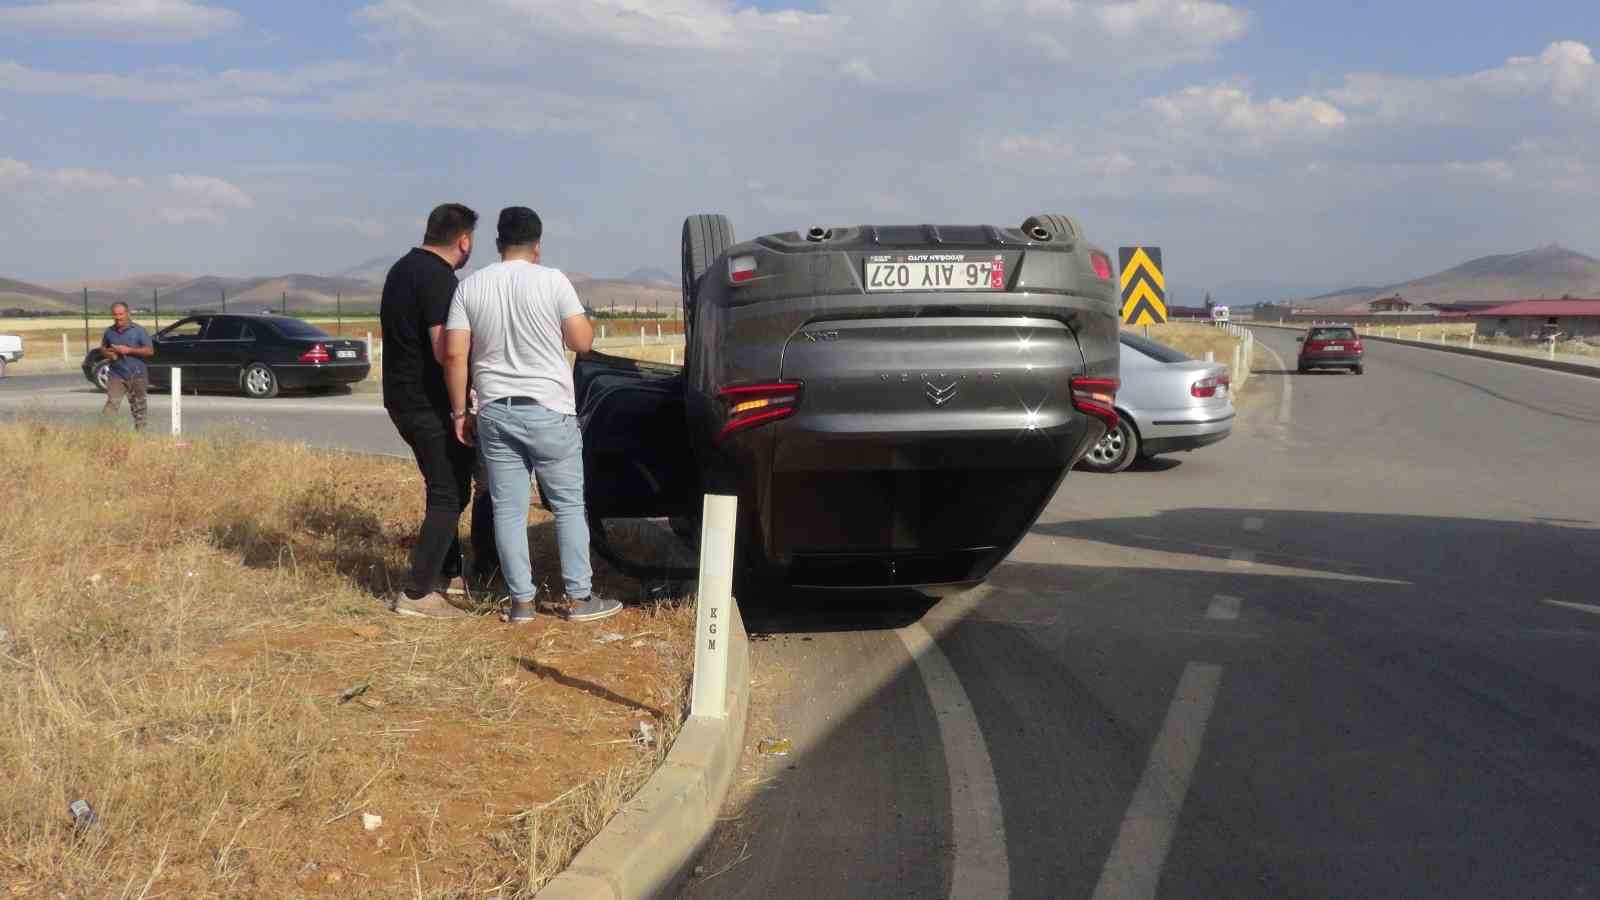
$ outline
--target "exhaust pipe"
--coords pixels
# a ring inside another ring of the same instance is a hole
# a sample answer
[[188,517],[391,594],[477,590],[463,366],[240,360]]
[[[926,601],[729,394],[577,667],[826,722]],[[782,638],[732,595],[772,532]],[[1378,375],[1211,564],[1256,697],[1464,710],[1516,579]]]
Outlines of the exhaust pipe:
[[1051,239],[1052,235],[1046,228],[1040,225],[1034,225],[1028,232],[1030,236],[1036,240],[1043,241],[1047,241]]
[[831,228],[815,227],[810,227],[806,233],[806,240],[810,242],[821,242],[831,240],[833,236]]

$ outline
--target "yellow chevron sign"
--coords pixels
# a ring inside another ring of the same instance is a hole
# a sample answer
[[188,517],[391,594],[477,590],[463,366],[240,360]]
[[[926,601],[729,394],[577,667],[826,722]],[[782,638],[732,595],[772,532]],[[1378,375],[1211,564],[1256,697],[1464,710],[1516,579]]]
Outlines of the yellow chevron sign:
[[1130,325],[1158,324],[1167,321],[1164,277],[1161,266],[1162,258],[1160,247],[1119,247],[1119,257],[1123,323]]

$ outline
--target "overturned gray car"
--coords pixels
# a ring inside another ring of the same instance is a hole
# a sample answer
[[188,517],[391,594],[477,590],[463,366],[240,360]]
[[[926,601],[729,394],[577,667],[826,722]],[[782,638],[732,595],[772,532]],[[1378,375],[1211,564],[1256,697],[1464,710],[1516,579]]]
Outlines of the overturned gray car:
[[584,428],[588,502],[600,552],[610,554],[603,525],[607,519],[669,517],[687,531],[703,492],[732,493],[740,498],[739,565],[743,577],[805,587],[928,589],[981,582],[1025,535],[1070,469],[1117,422],[1118,293],[1109,259],[1067,216],[1035,215],[1017,227],[908,225],[835,227],[767,235],[739,244],[726,216],[696,215],[684,221],[682,245],[686,347],[684,367],[642,363],[591,352],[575,363],[577,398]]

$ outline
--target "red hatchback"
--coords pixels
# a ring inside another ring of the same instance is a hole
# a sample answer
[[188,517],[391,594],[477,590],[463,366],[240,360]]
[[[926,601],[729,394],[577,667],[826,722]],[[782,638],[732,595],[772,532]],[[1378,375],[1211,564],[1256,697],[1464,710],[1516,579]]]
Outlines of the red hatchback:
[[1364,373],[1364,346],[1356,330],[1350,326],[1316,326],[1309,329],[1304,338],[1297,338],[1302,344],[1298,358],[1298,372],[1304,373],[1316,368],[1346,368],[1358,375]]

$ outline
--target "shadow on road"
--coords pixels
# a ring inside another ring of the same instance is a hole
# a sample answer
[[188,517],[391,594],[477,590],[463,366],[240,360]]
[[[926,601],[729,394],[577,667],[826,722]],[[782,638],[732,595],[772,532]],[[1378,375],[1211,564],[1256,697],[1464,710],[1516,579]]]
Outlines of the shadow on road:
[[[844,595],[741,602],[752,637],[810,641],[770,658],[809,668],[786,693],[784,715],[825,708],[828,725],[787,759],[744,757],[757,793],[719,832],[700,864],[714,879],[690,883],[684,896],[738,898],[948,896],[952,880],[952,790],[943,740],[927,689],[901,643],[870,633],[909,619],[925,621],[963,685],[984,736],[1000,795],[1012,896],[1087,897],[1093,892],[1187,660],[1210,660],[1228,670],[1161,883],[1183,896],[1555,896],[1590,883],[1588,850],[1600,813],[1570,798],[1600,793],[1600,697],[1590,641],[1567,637],[1584,618],[1539,602],[1588,596],[1600,530],[1544,523],[1307,511],[1210,508],[1037,526],[1025,557],[1061,537],[1228,562],[1249,549],[1256,565],[1097,566],[1074,561],[1005,563],[965,612],[945,613],[925,600]],[[1217,596],[1241,598],[1245,612],[1238,622],[1213,622],[1206,611]],[[857,702],[839,703],[865,677],[875,685]],[[1264,519],[1262,530],[1244,531],[1246,517]]]

